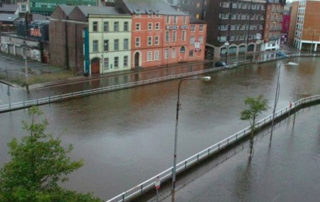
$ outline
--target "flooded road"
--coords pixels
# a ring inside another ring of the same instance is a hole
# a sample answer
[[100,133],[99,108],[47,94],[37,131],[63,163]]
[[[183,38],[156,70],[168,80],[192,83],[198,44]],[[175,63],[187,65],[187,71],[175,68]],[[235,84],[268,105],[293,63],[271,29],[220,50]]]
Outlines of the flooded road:
[[[107,199],[155,175],[171,166],[172,162],[175,116],[175,106],[178,80],[92,96],[44,106],[40,107],[50,124],[47,130],[55,136],[59,136],[65,144],[74,144],[73,159],[84,159],[85,165],[70,176],[70,181],[64,185],[69,188],[84,192],[92,192],[99,197]],[[258,65],[241,67],[237,69],[212,74],[212,82],[204,83],[200,81],[188,81],[183,84],[181,96],[182,108],[180,115],[178,145],[178,161],[184,159],[245,127],[247,123],[239,119],[240,113],[244,106],[242,101],[248,96],[255,96],[262,94],[272,103],[274,96],[276,81],[276,62]],[[289,102],[309,95],[320,94],[320,58],[297,58],[289,61],[296,61],[300,66],[290,66],[282,65],[281,70],[281,89],[279,107],[288,106]],[[22,110],[0,115],[0,165],[9,160],[6,143],[13,137],[18,137],[22,136],[21,121],[27,118],[26,111]],[[285,64],[290,60],[283,60],[278,63]]]
[[[248,160],[248,144],[243,150],[219,165],[215,166],[212,169],[194,177],[194,180],[189,179],[190,183],[186,183],[183,187],[178,190],[176,194],[176,202],[197,201],[197,202],[220,201],[259,201],[263,202],[276,201],[285,201],[298,202],[303,201],[314,202],[319,201],[320,195],[319,189],[320,185],[320,175],[319,171],[320,165],[320,106],[316,106],[299,112],[296,116],[295,127],[293,127],[293,116],[277,125],[275,130],[271,147],[269,147],[269,134],[266,130],[259,134],[254,146],[254,154],[253,159],[249,165]],[[172,201],[168,197],[165,201]],[[187,178],[191,178],[192,174]]]

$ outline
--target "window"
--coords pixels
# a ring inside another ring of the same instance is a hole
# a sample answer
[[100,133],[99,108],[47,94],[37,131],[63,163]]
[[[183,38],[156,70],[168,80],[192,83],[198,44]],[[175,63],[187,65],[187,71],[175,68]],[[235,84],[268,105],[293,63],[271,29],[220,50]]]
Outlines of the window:
[[129,48],[129,40],[128,39],[124,39],[124,45],[123,49],[126,50],[130,49]]
[[168,43],[170,38],[170,34],[169,31],[166,31],[166,42]]
[[194,54],[193,50],[190,50],[189,52],[189,56],[192,57],[194,56]]
[[173,31],[173,42],[176,42],[177,40],[177,31]]
[[200,14],[198,12],[196,15],[196,19],[200,19]]
[[148,23],[148,30],[152,30],[153,26],[153,24],[152,23]]
[[119,49],[119,39],[115,39],[114,42],[114,51],[118,51]]
[[178,20],[177,16],[174,16],[174,24],[177,24],[177,18]]
[[114,32],[118,32],[119,30],[119,22],[114,22]]
[[140,38],[138,36],[135,40],[135,45],[136,47],[140,47]]
[[180,53],[185,53],[185,47],[183,45],[180,49]]
[[165,59],[168,59],[169,57],[169,50],[167,49],[165,49]]
[[136,28],[137,32],[139,30],[141,30],[141,24],[140,23],[136,23]]
[[152,61],[152,51],[148,51],[147,56],[147,61]]
[[204,25],[200,25],[199,27],[199,31],[202,32],[204,31]]
[[127,67],[128,65],[128,56],[124,56],[123,63],[124,67]]
[[104,32],[109,32],[109,22],[104,22]]
[[186,31],[184,29],[182,32],[182,41],[185,41],[186,39]]
[[155,36],[155,45],[159,45],[159,36]]
[[170,16],[167,16],[166,19],[166,23],[169,24],[170,24]]
[[193,35],[190,39],[190,43],[192,46],[195,42],[195,37]]
[[187,17],[185,16],[183,16],[183,23],[184,25],[187,24]]
[[156,23],[155,25],[155,29],[158,30],[160,29],[160,23]]
[[191,31],[194,32],[195,32],[195,25],[191,25]]
[[109,40],[104,40],[104,51],[109,51]]
[[202,44],[203,44],[204,41],[202,36],[201,35],[198,39],[201,45]]
[[92,28],[93,32],[98,32],[98,22],[96,21],[93,22],[93,27]]
[[155,61],[159,61],[160,59],[160,53],[157,49],[157,51],[154,51],[154,59]]
[[176,58],[176,49],[174,48],[172,48],[172,58]]
[[152,36],[148,36],[148,46],[152,46]]
[[108,70],[109,68],[109,58],[104,58],[104,69]]
[[124,22],[124,30],[125,32],[129,31],[129,23],[128,22]]
[[93,40],[93,52],[98,52],[98,40]]
[[119,67],[119,57],[114,57],[114,67],[117,68]]

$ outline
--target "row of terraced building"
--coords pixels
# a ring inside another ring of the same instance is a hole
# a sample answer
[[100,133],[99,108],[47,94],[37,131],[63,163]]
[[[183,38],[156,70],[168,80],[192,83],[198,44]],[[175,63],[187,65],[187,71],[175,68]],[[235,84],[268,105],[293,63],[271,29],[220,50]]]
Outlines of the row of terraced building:
[[178,11],[163,1],[155,0],[118,0],[113,7],[102,6],[98,7],[94,6],[68,6],[62,5],[58,6],[52,14],[49,27],[50,55],[52,65],[63,66],[69,68],[76,72],[80,72],[87,75],[108,73],[109,72],[128,70],[136,68],[146,68],[156,66],[163,66],[175,63],[195,61],[199,61],[204,60],[207,28],[206,24],[198,20],[190,21],[190,16],[184,12]]

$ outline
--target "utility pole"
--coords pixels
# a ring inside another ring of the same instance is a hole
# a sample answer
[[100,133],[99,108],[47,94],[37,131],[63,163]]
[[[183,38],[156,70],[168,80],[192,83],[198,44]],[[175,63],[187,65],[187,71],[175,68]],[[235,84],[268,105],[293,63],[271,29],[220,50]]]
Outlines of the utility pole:
[[274,122],[276,110],[279,98],[280,90],[280,66],[282,65],[278,64],[277,69],[277,81],[276,92],[275,96],[274,105],[272,119],[271,131],[270,138],[270,144],[271,146],[272,136],[273,136]]
[[27,53],[27,49],[26,51],[27,47],[25,40],[24,43],[24,52],[25,68],[25,83],[27,92],[29,93],[29,81],[28,68]]

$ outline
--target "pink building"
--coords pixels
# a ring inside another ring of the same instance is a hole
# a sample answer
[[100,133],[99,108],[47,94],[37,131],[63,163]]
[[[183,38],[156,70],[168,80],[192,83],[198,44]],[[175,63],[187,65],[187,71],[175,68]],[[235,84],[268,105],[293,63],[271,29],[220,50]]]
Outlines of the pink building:
[[205,50],[207,25],[201,22],[190,23],[190,17],[185,13],[176,10],[169,5],[162,1],[156,0],[120,0],[117,6],[123,10],[132,14],[132,44],[131,48],[132,54],[132,67],[148,67],[172,64],[174,63],[194,61],[199,61],[204,60]]

